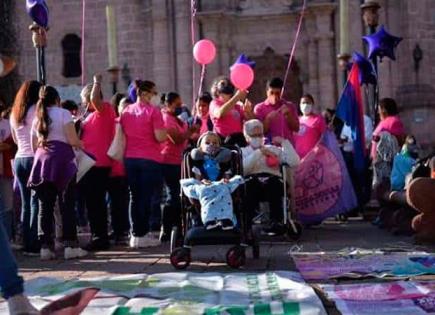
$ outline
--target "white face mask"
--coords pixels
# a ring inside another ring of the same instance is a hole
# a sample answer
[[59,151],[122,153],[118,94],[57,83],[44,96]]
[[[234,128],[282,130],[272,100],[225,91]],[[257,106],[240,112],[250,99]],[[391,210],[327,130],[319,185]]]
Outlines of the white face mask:
[[300,104],[300,108],[303,115],[306,116],[312,113],[313,109],[313,105],[309,103],[304,102]]
[[262,137],[254,137],[250,138],[250,143],[251,147],[254,147],[252,148],[257,149],[264,145],[264,138]]
[[157,95],[155,95],[150,99],[150,103],[155,106],[157,107],[161,107],[161,101],[159,96]]

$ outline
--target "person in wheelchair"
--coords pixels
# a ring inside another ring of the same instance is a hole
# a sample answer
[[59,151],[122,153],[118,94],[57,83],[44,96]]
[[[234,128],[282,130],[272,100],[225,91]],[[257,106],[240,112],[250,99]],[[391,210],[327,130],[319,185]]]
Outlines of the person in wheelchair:
[[199,169],[205,180],[215,181],[222,178],[225,172],[229,170],[231,157],[231,151],[225,147],[221,147],[221,141],[219,136],[213,132],[206,132],[200,136],[197,142],[197,148],[193,149],[190,154],[193,161],[193,165]]
[[258,212],[260,202],[264,201],[269,203],[270,215],[270,222],[263,230],[268,234],[283,234],[286,230],[283,220],[283,211],[288,209],[283,209],[283,205],[282,201],[284,197],[283,186],[283,166],[293,167],[298,165],[300,160],[295,150],[289,141],[280,137],[276,137],[272,140],[273,144],[264,144],[264,131],[263,124],[257,118],[244,123],[244,133],[248,146],[241,149],[243,160],[243,170],[245,179],[246,195],[245,206],[249,214],[248,224],[251,224],[257,210]]
[[184,194],[189,198],[200,201],[201,210],[201,220],[207,230],[215,229],[220,227],[223,230],[232,230],[235,226],[237,222],[233,210],[232,193],[237,189],[239,185],[243,183],[243,179],[239,174],[231,178],[231,172],[226,172],[223,179],[216,181],[211,181],[203,178],[203,176],[198,168],[194,167],[191,171],[195,174],[195,178],[180,179],[180,183]]

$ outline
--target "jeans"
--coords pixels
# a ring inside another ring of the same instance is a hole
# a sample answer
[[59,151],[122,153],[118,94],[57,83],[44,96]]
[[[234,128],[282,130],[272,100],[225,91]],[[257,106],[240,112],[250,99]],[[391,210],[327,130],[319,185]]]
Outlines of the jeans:
[[0,287],[3,297],[7,299],[15,295],[23,293],[23,280],[18,274],[18,268],[15,260],[12,253],[6,234],[2,225],[0,223],[0,251],[1,255],[0,264]]
[[87,210],[93,240],[97,240],[108,241],[108,213],[106,200],[106,196],[108,189],[109,178],[110,172],[110,168],[106,167],[92,167],[86,174],[83,179],[85,187],[86,208]]
[[163,224],[163,229],[165,234],[169,235],[171,231],[172,227],[176,226],[181,227],[181,210],[180,189],[181,167],[180,165],[163,164],[163,174],[164,182],[168,189],[168,194],[163,210],[162,218]]
[[128,206],[129,202],[128,193],[128,187],[126,179],[127,178],[119,176],[121,177],[111,177],[109,180],[109,188],[108,190],[110,199],[111,221],[113,232],[116,236],[121,236],[129,232],[129,225]]
[[14,169],[20,191],[21,203],[21,220],[23,228],[23,239],[24,251],[33,252],[38,252],[40,247],[38,240],[38,201],[36,196],[27,185],[33,163],[33,157],[29,157],[27,158],[15,158],[14,163]]
[[54,229],[54,214],[56,202],[58,200],[62,223],[62,236],[65,246],[70,246],[74,247],[78,245],[76,225],[76,220],[74,208],[75,202],[76,190],[75,177],[63,192],[59,193],[56,187],[51,183],[44,183],[37,187],[37,194],[39,201],[39,212],[38,223],[39,229],[38,234],[42,246],[46,248],[53,248],[54,242],[53,227]]
[[0,222],[2,222],[9,240],[12,239],[13,221],[13,205],[14,207],[13,200],[14,196],[13,195],[13,182],[12,178],[5,177],[0,175]]
[[145,236],[149,231],[149,217],[152,210],[152,200],[155,190],[155,186],[161,182],[162,168],[160,164],[154,161],[144,159],[128,158],[124,160],[127,175],[130,197],[129,211],[130,215],[131,231],[133,236],[140,237]]

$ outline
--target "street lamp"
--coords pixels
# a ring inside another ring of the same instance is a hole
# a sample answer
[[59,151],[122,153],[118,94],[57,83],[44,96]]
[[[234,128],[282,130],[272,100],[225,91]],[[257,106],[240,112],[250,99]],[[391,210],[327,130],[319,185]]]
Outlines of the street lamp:
[[41,26],[34,22],[34,23],[29,26],[29,30],[32,31],[32,38],[33,44],[36,50],[37,70],[37,79],[41,84],[45,85],[46,83],[45,55],[45,48],[47,44],[47,33],[48,29]]
[[[369,35],[376,33],[376,29],[378,25],[379,21],[379,14],[378,12],[381,7],[377,1],[366,0],[360,7],[362,11],[362,16]],[[379,120],[378,113],[379,91],[379,81],[378,82],[369,89],[370,95],[369,107],[374,110],[373,117],[376,125]],[[371,58],[376,74],[378,74],[378,70],[377,57],[375,56]],[[377,79],[379,80],[379,75]]]

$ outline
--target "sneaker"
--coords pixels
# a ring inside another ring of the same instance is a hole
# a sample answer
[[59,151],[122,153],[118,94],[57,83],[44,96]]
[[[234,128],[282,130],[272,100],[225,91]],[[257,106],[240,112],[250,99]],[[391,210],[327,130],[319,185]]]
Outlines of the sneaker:
[[22,250],[23,248],[24,247],[20,244],[14,241],[15,242],[11,242],[10,245],[11,249],[14,250]]
[[7,303],[8,301],[9,314],[14,315],[35,315],[39,314],[39,312],[30,302],[27,297],[21,294],[18,294],[8,299]]
[[160,240],[157,239],[147,234],[146,236],[141,237],[131,236],[129,244],[130,246],[130,248],[134,248],[134,249],[150,247],[157,246],[161,244]]
[[223,230],[230,230],[234,229],[234,225],[232,220],[228,219],[222,219],[224,220],[220,220],[220,222],[219,222]]
[[40,252],[40,259],[44,261],[51,260],[55,259],[56,257],[55,253],[51,250],[47,248],[42,248]]
[[23,255],[29,257],[36,257],[40,256],[40,251],[36,252],[30,251],[23,251]]
[[88,252],[78,247],[77,248],[67,247],[64,250],[64,256],[65,260],[80,258],[84,257],[88,255]]
[[218,221],[214,220],[210,221],[209,221],[205,223],[205,229],[208,230],[216,229],[220,225]]
[[272,223],[263,229],[264,233],[265,233],[270,236],[279,235],[281,235],[285,233],[286,232],[286,228],[284,224],[275,222],[272,222]]
[[107,240],[99,238],[92,240],[85,248],[86,251],[101,251],[108,250],[110,247],[110,242]]

